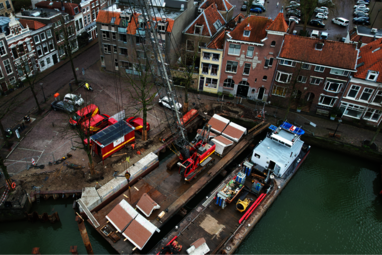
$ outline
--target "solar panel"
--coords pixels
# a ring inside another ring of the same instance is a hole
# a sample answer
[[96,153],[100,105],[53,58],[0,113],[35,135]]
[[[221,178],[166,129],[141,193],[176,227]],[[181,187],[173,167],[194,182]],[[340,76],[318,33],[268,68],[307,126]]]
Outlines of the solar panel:
[[134,130],[136,129],[133,127],[124,120],[121,120],[115,124],[108,127],[92,136],[91,137],[92,140],[96,141],[104,146],[106,146],[123,136],[129,133]]

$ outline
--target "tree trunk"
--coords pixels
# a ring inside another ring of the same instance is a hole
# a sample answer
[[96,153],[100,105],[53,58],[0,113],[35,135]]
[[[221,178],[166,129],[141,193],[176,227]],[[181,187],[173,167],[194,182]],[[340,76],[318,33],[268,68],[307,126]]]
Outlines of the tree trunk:
[[142,136],[142,140],[145,141],[147,140],[147,123],[146,125],[147,121],[147,110],[146,101],[144,101],[143,106],[143,119]]
[[38,108],[38,112],[41,113],[42,111],[39,103],[35,92],[34,89],[34,85],[30,84],[30,88],[32,92],[34,98]]
[[371,141],[370,140],[370,145],[372,145],[375,141],[375,140],[379,133],[382,126],[382,121],[378,126],[378,127]]
[[9,147],[9,141],[6,135],[6,133],[3,126],[1,120],[0,122],[0,130],[3,137],[3,139],[5,143],[4,142],[4,147],[7,148]]
[[[77,76],[75,70],[73,61],[70,47],[71,46],[67,47],[68,57],[69,55],[70,60],[73,73],[75,81],[75,83],[78,87],[78,83]],[[69,44],[69,42],[66,43]]]
[[143,130],[142,133],[142,140],[145,141],[148,139],[148,135],[147,130]]
[[185,115],[188,111],[188,108],[189,104],[190,103],[186,102],[183,104],[183,112]]
[[12,190],[13,192],[12,183],[12,182],[9,175],[7,171],[7,167],[4,164],[4,160],[1,156],[0,158],[0,168],[1,168],[4,175],[6,181],[11,192]]
[[88,158],[89,162],[88,165],[90,169],[90,173],[92,177],[93,176],[95,175],[95,167],[92,159],[91,150],[90,151],[86,151]]

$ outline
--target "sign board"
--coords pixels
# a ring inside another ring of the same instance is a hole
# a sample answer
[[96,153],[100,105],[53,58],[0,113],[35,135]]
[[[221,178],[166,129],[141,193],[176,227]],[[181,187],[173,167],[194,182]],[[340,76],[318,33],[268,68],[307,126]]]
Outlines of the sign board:
[[32,160],[32,165],[35,165],[35,161],[32,157],[31,162]]
[[124,136],[120,138],[113,142],[114,147],[118,146],[120,144],[125,141],[125,140]]
[[119,120],[125,119],[125,110],[123,110],[121,111],[110,117],[111,118],[113,118],[117,121],[121,121]]
[[310,122],[310,125],[314,127],[316,127],[316,124],[312,122]]

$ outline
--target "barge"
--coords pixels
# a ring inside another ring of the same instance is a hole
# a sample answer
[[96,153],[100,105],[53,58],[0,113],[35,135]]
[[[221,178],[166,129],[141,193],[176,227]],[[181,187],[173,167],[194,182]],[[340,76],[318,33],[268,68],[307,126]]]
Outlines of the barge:
[[[178,213],[184,216],[188,212],[182,207],[197,194],[229,164],[251,144],[255,136],[263,132],[270,125],[262,121],[250,130],[239,130],[240,135],[235,138],[239,141],[225,147],[220,154],[216,152],[209,156],[210,160],[204,165],[200,165],[203,169],[197,173],[197,177],[188,182],[180,173],[175,163],[175,155],[159,163],[151,164],[151,168],[146,170],[145,175],[134,179],[133,183],[128,183],[96,205],[90,210],[79,201],[82,209],[88,217],[88,221],[97,231],[119,253],[147,253],[156,243],[155,239],[152,239],[171,218]],[[232,136],[232,129],[237,125],[230,125],[229,120],[224,122],[220,116],[213,116],[208,123],[215,129],[218,136],[224,136],[224,131],[227,127],[227,134]],[[220,139],[219,143],[224,143],[225,139]],[[175,166],[169,170],[168,165]]]
[[226,254],[234,253],[239,246],[294,175],[309,154],[310,148],[300,138],[304,131],[299,128],[284,122],[280,127],[270,126],[271,132],[254,148],[252,152],[228,177],[197,206],[159,243],[151,250],[149,254],[215,254],[219,253]]

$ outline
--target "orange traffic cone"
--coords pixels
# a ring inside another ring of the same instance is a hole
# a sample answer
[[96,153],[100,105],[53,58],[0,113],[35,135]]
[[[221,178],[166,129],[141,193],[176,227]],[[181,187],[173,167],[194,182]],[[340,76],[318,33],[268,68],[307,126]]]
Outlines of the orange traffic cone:
[[141,155],[141,152],[139,151],[136,152],[138,153],[136,154]]
[[134,150],[135,148],[135,144],[131,144],[132,149]]

